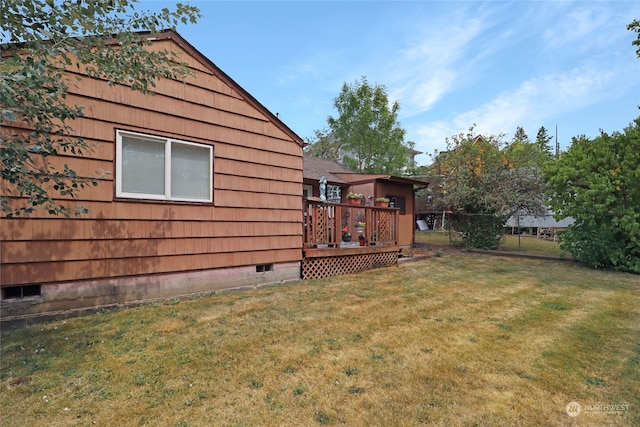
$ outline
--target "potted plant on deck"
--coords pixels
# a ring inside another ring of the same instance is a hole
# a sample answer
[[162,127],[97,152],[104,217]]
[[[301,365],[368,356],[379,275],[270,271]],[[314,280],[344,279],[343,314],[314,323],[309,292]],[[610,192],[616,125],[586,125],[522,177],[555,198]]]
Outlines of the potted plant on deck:
[[386,197],[380,197],[375,199],[375,205],[379,207],[388,207],[389,205],[390,199]]
[[361,221],[359,221],[354,224],[354,226],[358,235],[359,242],[360,246],[365,246],[366,238],[364,234],[365,230],[366,223]]
[[351,242],[352,238],[352,236],[349,232],[347,227],[344,227],[342,230],[342,241],[345,242]]
[[355,193],[349,192],[347,195],[347,202],[348,204],[359,205],[361,204],[364,197],[363,194],[359,193]]

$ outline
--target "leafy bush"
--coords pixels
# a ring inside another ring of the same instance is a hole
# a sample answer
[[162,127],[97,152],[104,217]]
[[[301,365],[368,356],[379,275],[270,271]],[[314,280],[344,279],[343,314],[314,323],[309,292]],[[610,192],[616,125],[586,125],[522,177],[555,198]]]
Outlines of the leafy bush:
[[547,165],[545,173],[551,205],[558,219],[573,217],[575,221],[564,234],[560,242],[561,248],[572,254],[578,260],[595,268],[607,268],[640,273],[640,117],[621,133],[615,132],[611,135],[604,133],[592,140],[583,136],[573,139],[571,147],[556,160]]
[[502,242],[505,234],[504,227],[507,217],[502,215],[480,214],[469,214],[460,213],[451,215],[450,219],[454,232],[452,236],[455,244],[466,249],[497,249]]

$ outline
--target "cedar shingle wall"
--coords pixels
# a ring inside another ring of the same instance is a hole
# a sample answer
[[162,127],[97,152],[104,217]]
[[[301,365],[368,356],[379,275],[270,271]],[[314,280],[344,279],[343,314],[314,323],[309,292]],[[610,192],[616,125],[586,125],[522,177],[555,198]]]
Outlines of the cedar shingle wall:
[[[85,117],[70,123],[76,135],[84,137],[95,149],[81,157],[61,157],[49,159],[60,169],[66,163],[81,175],[101,177],[100,186],[81,191],[78,199],[70,201],[70,206],[80,204],[90,209],[91,213],[78,219],[63,219],[38,212],[28,219],[0,219],[0,281],[3,286],[185,271],[301,260],[301,237],[302,147],[243,98],[241,94],[211,73],[202,63],[188,56],[183,56],[196,72],[184,82],[164,81],[158,83],[155,96],[146,96],[122,86],[108,86],[106,82],[85,78],[74,87],[68,101],[84,106]],[[120,129],[214,145],[213,205],[166,203],[115,200],[115,129]],[[156,43],[166,47],[170,41]]]

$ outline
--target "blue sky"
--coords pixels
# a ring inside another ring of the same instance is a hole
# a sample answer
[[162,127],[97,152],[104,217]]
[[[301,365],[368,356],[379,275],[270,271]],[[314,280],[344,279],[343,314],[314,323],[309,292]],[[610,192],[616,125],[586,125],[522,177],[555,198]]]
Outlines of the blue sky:
[[[625,28],[634,19],[640,19],[640,1],[256,1],[182,1],[200,8],[203,17],[197,23],[178,27],[180,34],[303,138],[313,137],[314,130],[327,128],[327,116],[336,114],[332,104],[344,82],[352,83],[364,75],[372,83],[384,84],[391,99],[400,103],[399,120],[406,133],[406,139],[416,143],[416,148],[426,154],[417,157],[418,164],[429,164],[428,154],[446,149],[445,138],[467,129],[475,122],[478,133],[505,134],[509,141],[518,126],[522,126],[532,141],[542,125],[554,136],[557,125],[560,148],[567,149],[572,136],[584,134],[593,138],[602,129],[607,132],[620,131],[640,114],[640,62],[631,43],[636,35]],[[156,9],[176,2],[142,0],[138,9]]]

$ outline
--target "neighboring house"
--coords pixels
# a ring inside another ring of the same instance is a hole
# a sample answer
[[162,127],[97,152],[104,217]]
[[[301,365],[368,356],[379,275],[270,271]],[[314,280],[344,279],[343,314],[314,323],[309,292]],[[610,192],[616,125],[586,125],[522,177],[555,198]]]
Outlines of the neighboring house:
[[575,219],[570,217],[560,220],[556,220],[554,217],[553,212],[547,209],[546,214],[539,216],[527,215],[513,216],[508,219],[505,226],[511,228],[513,233],[515,229],[520,228],[514,232],[519,232],[523,229],[528,229],[528,233],[532,235],[536,235],[540,237],[553,237],[557,231],[565,230],[576,221]]
[[405,167],[405,171],[410,171],[416,168],[417,164],[415,158],[418,155],[423,154],[423,152],[416,150],[412,148],[411,150],[410,148],[408,155],[407,154],[408,160],[408,165],[406,169]]
[[383,174],[363,174],[354,172],[344,166],[332,161],[304,154],[304,187],[308,192],[309,196],[320,197],[319,180],[324,176],[327,180],[327,188],[332,186],[340,189],[341,198],[330,201],[346,203],[346,195],[350,192],[363,194],[365,198],[365,205],[373,207],[375,198],[386,197],[391,200],[390,207],[399,208],[398,222],[397,245],[403,250],[410,249],[415,242],[415,191],[428,186],[427,182],[414,179]]
[[60,218],[39,211],[30,218],[0,219],[0,272],[2,320],[12,317],[110,305],[300,279],[302,254],[302,220],[303,140],[201,53],[172,30],[153,36],[153,48],[178,51],[180,61],[188,63],[194,74],[184,81],[158,80],[154,96],[147,96],[122,85],[109,86],[107,82],[68,71],[68,78],[83,77],[76,85],[70,85],[69,101],[83,107],[85,116],[72,122],[75,134],[91,143],[95,149],[84,156],[51,159],[66,163],[81,175],[99,177],[99,185],[81,192],[78,199],[69,202],[87,207],[91,212],[79,218]]
[[[561,220],[556,220],[551,212],[547,210],[547,213],[541,216],[523,215],[519,217],[513,216],[506,221],[505,226],[511,234],[516,234],[524,232],[528,234],[546,238],[551,238],[555,236],[557,232],[565,230],[576,221],[572,218],[565,218]],[[425,210],[417,213],[417,216],[425,230],[438,230],[443,231],[447,229],[447,225],[451,211],[433,211]]]

